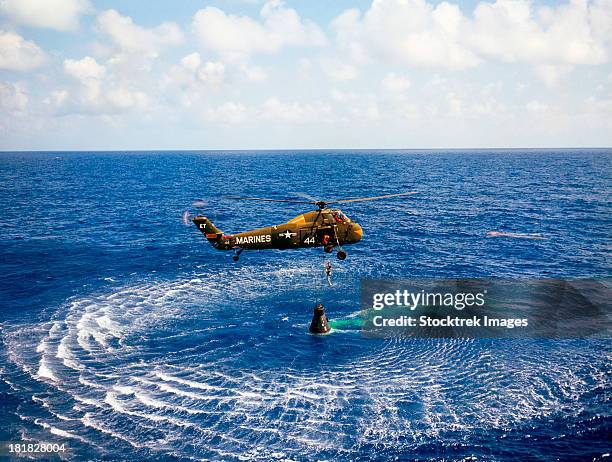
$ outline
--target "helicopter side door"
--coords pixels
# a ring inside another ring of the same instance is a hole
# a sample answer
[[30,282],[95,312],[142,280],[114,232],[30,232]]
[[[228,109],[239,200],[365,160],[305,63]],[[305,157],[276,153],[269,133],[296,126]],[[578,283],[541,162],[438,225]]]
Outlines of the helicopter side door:
[[317,245],[322,246],[335,245],[334,231],[332,226],[322,226],[317,229],[316,235]]

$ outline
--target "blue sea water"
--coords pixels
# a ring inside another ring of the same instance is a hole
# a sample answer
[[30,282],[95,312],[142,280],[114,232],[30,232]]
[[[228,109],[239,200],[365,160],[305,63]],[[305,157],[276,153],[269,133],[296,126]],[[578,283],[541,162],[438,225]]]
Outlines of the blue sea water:
[[[462,277],[611,277],[612,150],[516,150],[502,151],[113,152],[0,153],[0,442],[57,441],[68,444],[72,460],[544,460],[601,460],[610,452],[611,348],[610,340],[377,340],[364,338],[351,322],[359,311],[359,278]],[[322,269],[326,257],[321,250],[245,252],[238,263],[212,248],[194,226],[183,226],[180,215],[197,198],[206,199],[205,213],[227,233],[284,222],[308,209],[295,204],[226,201],[223,194],[281,198],[296,190],[322,198],[369,196],[409,190],[419,191],[409,198],[347,204],[341,209],[364,228],[364,240],[347,249],[348,260],[334,263],[334,287],[326,286]],[[320,300],[337,328],[324,338],[306,334],[313,307]],[[489,231],[543,234],[540,240],[486,236]]]

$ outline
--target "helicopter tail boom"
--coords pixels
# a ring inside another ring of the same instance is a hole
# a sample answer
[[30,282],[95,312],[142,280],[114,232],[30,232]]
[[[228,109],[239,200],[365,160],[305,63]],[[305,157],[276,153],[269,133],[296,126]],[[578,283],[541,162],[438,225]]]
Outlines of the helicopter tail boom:
[[194,223],[198,228],[205,236],[209,242],[215,246],[220,243],[223,237],[223,232],[216,227],[207,217],[201,215],[197,215],[193,220]]

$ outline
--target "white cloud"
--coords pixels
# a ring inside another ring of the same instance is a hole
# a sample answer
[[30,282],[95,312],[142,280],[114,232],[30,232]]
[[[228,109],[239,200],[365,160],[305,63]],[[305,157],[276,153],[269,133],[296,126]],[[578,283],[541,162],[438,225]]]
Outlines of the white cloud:
[[508,114],[508,106],[498,98],[505,95],[502,82],[470,86],[456,80],[445,80],[436,75],[427,83],[410,92],[405,91],[412,86],[405,76],[389,73],[394,77],[386,79],[388,83],[393,82],[387,91],[375,93],[361,93],[350,91],[332,90],[331,99],[336,103],[335,114],[345,115],[342,120],[365,123],[384,121],[392,125],[409,119],[411,124],[425,121],[429,124],[437,124],[441,121],[448,123],[449,119],[496,120],[504,119]]
[[345,103],[357,100],[359,96],[356,93],[352,92],[347,92],[336,89],[332,89],[331,96],[332,100],[337,101],[335,102]]
[[[326,33],[336,35],[332,46],[318,27],[305,19],[305,10],[275,2],[246,7],[238,3],[220,9],[200,7],[200,11],[179,11],[171,20],[191,13],[190,43],[180,47],[184,35],[176,23],[142,22],[151,15],[129,17],[110,9],[85,18],[96,22],[73,37],[78,44],[66,42],[71,37],[54,34],[47,55],[36,45],[48,43],[27,32],[48,35],[46,31],[14,32],[16,25],[0,14],[0,20],[11,32],[0,32],[0,67],[3,71],[0,87],[0,111],[7,127],[2,144],[8,147],[20,121],[25,147],[31,135],[39,147],[60,138],[35,127],[60,126],[65,133],[75,132],[69,122],[79,120],[80,139],[91,145],[108,142],[97,124],[106,119],[145,147],[167,142],[162,132],[170,126],[186,148],[201,144],[201,131],[192,129],[198,124],[207,123],[206,143],[225,147],[292,144],[306,146],[405,146],[546,144],[609,144],[611,112],[612,0],[477,0],[472,8],[455,0],[371,0],[361,9],[344,10]],[[45,65],[43,73],[34,69],[42,63],[58,63],[64,75],[57,75],[57,65]],[[72,54],[84,46],[91,51],[77,55]],[[543,91],[544,84],[554,91]]]
[[168,83],[173,80],[183,85],[196,86],[203,84],[206,86],[218,86],[224,83],[229,68],[232,74],[234,81],[237,76],[243,77],[248,81],[258,82],[264,80],[268,77],[266,73],[261,67],[244,64],[237,66],[227,65],[220,61],[209,61],[203,62],[201,55],[197,51],[182,58],[180,62],[180,66],[174,66],[171,71],[167,76],[169,79]]
[[548,111],[548,105],[539,101],[534,100],[527,103],[526,108],[529,112],[534,113],[543,113]]
[[347,63],[337,62],[329,62],[324,64],[325,69],[328,75],[334,80],[339,81],[343,81],[352,80],[357,77],[357,72],[356,67]]
[[424,0],[376,0],[362,17],[357,10],[348,10],[337,18],[333,23],[340,46],[347,51],[352,58],[360,61],[379,56],[389,61],[411,65],[436,66],[459,69],[475,66],[480,61],[473,52],[462,44],[462,38],[466,24],[466,19],[457,6],[443,1],[435,7]]
[[21,112],[25,110],[29,102],[29,98],[24,85],[21,83],[1,82],[0,80],[0,108],[1,108],[12,113],[17,112]]
[[106,68],[96,62],[94,58],[87,56],[79,60],[68,59],[64,61],[64,69],[67,74],[81,81],[84,81],[90,79],[100,79],[106,74]]
[[0,69],[19,71],[26,71],[37,67],[45,60],[45,53],[32,41],[25,40],[24,38],[14,32],[4,31],[0,30]]
[[68,99],[69,95],[67,90],[53,90],[50,95],[43,100],[43,103],[49,105],[53,106],[55,108],[63,106]]
[[547,87],[554,88],[559,86],[562,80],[573,68],[572,66],[568,65],[556,65],[545,64],[541,65],[537,65],[535,68],[535,74]]
[[382,81],[382,86],[387,90],[394,93],[399,93],[404,91],[411,87],[411,81],[407,77],[391,72],[384,77]]
[[360,18],[361,14],[358,9],[353,8],[345,11],[334,20],[331,25],[336,34],[336,39],[343,53],[354,63],[363,64],[368,61],[367,42],[363,40],[361,29]]
[[227,69],[224,63],[217,61],[204,61],[199,53],[195,52],[183,57],[177,65],[171,66],[169,70],[164,73],[160,81],[161,87],[168,101],[178,101],[182,107],[187,108],[193,106],[195,102],[202,99],[212,91],[216,91],[224,85],[226,78]]
[[88,0],[0,0],[0,12],[14,23],[21,24],[33,27],[46,28],[62,31],[73,30],[79,28],[79,15],[89,12],[92,8]]
[[[205,61],[197,51],[183,57],[178,64],[171,67],[162,77],[160,83],[168,101],[177,101],[185,108],[194,106],[195,102],[202,100],[205,105],[209,96],[220,94],[219,89],[229,90],[230,88],[237,89],[245,82],[261,82],[267,79],[267,74],[262,68],[244,63],[225,63],[221,61]],[[236,123],[236,117],[223,117],[232,123]],[[213,108],[211,113],[215,113],[219,109]]]
[[239,67],[241,71],[248,81],[259,82],[263,81],[267,79],[267,74],[265,70],[260,67],[243,64]]
[[184,39],[183,33],[177,24],[173,22],[165,22],[154,28],[145,28],[135,24],[131,18],[127,16],[123,16],[116,11],[111,9],[100,13],[97,18],[97,24],[99,29],[103,34],[108,35],[116,47],[124,53],[143,53],[150,57],[156,57],[163,48],[170,46],[181,44]]
[[612,3],[607,0],[597,0],[590,2],[583,0],[572,0],[568,3],[552,7],[534,8],[532,3],[525,0],[498,0],[494,3],[479,3],[474,12],[472,32],[468,38],[478,53],[506,62],[585,64],[598,64],[606,61],[609,57],[606,43],[610,38],[603,25],[596,25],[592,21],[600,16],[612,15]]
[[598,117],[600,123],[607,125],[608,127],[612,126],[611,119],[612,121],[612,97],[610,96],[608,97],[600,98],[590,97],[586,100],[584,109],[587,114],[592,114]]
[[199,53],[195,52],[186,56],[181,59],[181,63],[184,68],[192,72],[196,72],[201,64],[201,57]]
[[545,65],[559,65],[600,64],[609,61],[612,45],[612,0],[572,0],[568,3],[550,7],[535,7],[530,0],[500,0],[478,3],[471,18],[463,14],[457,5],[444,1],[436,5],[423,0],[376,0],[363,15],[354,9],[345,11],[333,23],[338,43],[354,62],[379,57],[394,62],[414,66],[425,66],[455,69],[465,69],[490,59],[503,62]]
[[102,101],[104,97],[102,90],[102,83],[101,79],[105,75],[106,71],[105,67],[97,63],[94,58],[87,56],[78,61],[69,59],[65,60],[63,64],[65,73],[75,79],[80,83],[79,94],[79,102],[82,107],[86,107],[90,109],[102,107]]
[[129,89],[125,86],[116,86],[115,88],[110,88],[106,95],[107,101],[113,109],[120,110],[128,110],[136,108],[144,109],[149,105],[149,99],[146,93],[138,90],[133,90]]
[[150,100],[146,93],[141,90],[132,88],[127,82],[122,80],[118,81],[114,75],[108,75],[106,67],[98,63],[94,58],[87,56],[79,60],[68,59],[64,61],[64,70],[66,74],[74,78],[79,84],[76,91],[76,97],[71,99],[72,92],[65,90],[54,91],[45,101],[68,112],[85,112],[97,114],[107,114],[121,112],[134,109],[144,109],[149,105]]
[[199,81],[213,85],[219,85],[223,82],[225,71],[225,65],[220,62],[205,62],[197,69],[196,74]]
[[374,95],[369,95],[364,101],[365,103],[363,107],[357,108],[353,111],[354,115],[360,119],[364,119],[372,121],[376,121],[382,118],[383,114],[381,111],[378,100]]
[[345,123],[350,120],[371,121],[377,121],[383,117],[389,108],[382,106],[376,94],[368,93],[359,93],[352,91],[342,91],[334,88],[331,92],[331,99],[337,104],[335,110],[335,120],[340,120]]
[[260,119],[267,120],[296,123],[302,123],[314,121],[320,121],[326,119],[331,113],[331,107],[326,104],[318,102],[311,104],[305,104],[297,102],[284,103],[275,97],[273,97],[266,100],[263,104],[259,112]]
[[225,77],[226,67],[222,62],[216,61],[203,61],[199,53],[195,52],[182,58],[179,66],[173,66],[163,79],[166,86],[177,84],[182,87],[186,87],[191,90],[195,90],[199,87],[215,87],[221,85],[224,81]]
[[319,46],[326,43],[326,38],[318,26],[309,21],[302,20],[295,10],[284,6],[281,1],[274,0],[266,3],[260,11],[261,20],[255,20],[248,16],[239,16],[226,13],[220,9],[213,7],[207,7],[196,12],[192,25],[193,30],[200,44],[205,50],[209,50],[229,61],[247,59],[251,54],[262,53],[274,53],[286,46]]
[[211,122],[226,124],[236,124],[245,120],[247,115],[247,109],[243,104],[229,101],[217,107],[208,109],[205,115],[206,119]]

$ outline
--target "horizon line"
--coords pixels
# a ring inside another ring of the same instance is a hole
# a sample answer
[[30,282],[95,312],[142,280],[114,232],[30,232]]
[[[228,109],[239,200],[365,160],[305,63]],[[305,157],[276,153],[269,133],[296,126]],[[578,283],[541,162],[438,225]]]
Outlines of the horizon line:
[[424,151],[468,151],[472,150],[485,151],[506,151],[529,150],[533,151],[554,150],[612,150],[612,146],[593,146],[591,147],[477,147],[457,148],[445,147],[423,148],[273,148],[269,149],[265,148],[260,148],[250,149],[244,148],[230,149],[226,148],[218,149],[211,148],[199,149],[129,149],[67,149],[63,150],[59,149],[37,149],[33,150],[19,149],[14,150],[8,149],[0,149],[0,154],[13,153],[71,153],[86,152],[93,153],[144,152],[257,152],[275,152],[298,151],[304,152],[313,151]]

